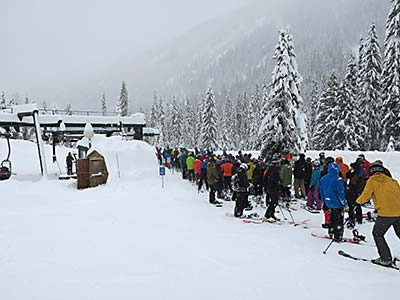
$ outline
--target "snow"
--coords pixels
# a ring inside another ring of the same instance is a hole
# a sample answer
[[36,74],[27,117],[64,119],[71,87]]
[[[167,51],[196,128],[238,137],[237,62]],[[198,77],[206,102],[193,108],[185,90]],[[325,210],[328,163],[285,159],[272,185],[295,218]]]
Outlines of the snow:
[[[399,273],[365,263],[348,260],[337,255],[337,250],[342,249],[356,255],[376,257],[376,247],[335,243],[325,256],[321,253],[330,241],[311,237],[310,230],[285,224],[281,226],[269,224],[244,224],[239,220],[226,217],[224,213],[232,211],[233,204],[225,203],[223,208],[212,207],[207,202],[207,194],[198,194],[190,183],[181,181],[180,174],[167,172],[164,189],[162,189],[154,149],[145,143],[137,141],[123,141],[118,137],[108,138],[93,136],[92,147],[105,156],[110,175],[108,184],[97,188],[77,191],[74,181],[40,180],[35,143],[12,141],[12,159],[16,175],[7,181],[0,182],[1,197],[0,210],[0,299],[97,299],[266,299],[270,298],[289,299],[337,299],[342,295],[356,294],[361,299],[384,299],[399,293]],[[400,153],[364,152],[368,160],[382,159],[396,177],[400,178],[400,167],[396,166]],[[316,216],[300,210],[292,213],[297,220],[311,219],[312,231],[321,232],[322,214]],[[391,230],[387,235],[393,254],[400,256],[399,241]],[[360,233],[367,235],[368,243],[373,244],[370,223],[360,226]],[[340,155],[349,163],[360,153],[335,152],[335,156]],[[72,149],[57,147],[60,163],[63,167],[65,154]],[[6,155],[6,141],[0,138],[0,158]],[[121,175],[119,179],[116,155],[118,155]],[[48,154],[48,166],[55,169]],[[316,151],[307,153],[313,157],[319,156]],[[46,145],[46,151],[51,154],[51,147]],[[333,153],[326,151],[327,156]]]

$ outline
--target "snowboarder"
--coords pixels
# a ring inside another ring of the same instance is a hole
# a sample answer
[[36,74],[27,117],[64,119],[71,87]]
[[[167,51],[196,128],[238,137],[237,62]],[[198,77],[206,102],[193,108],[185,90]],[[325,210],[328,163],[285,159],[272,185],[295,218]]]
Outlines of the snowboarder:
[[242,163],[237,170],[237,172],[235,180],[235,189],[237,197],[234,212],[234,216],[236,217],[240,217],[243,215],[243,211],[248,205],[248,189],[250,186],[246,172],[248,169],[248,165],[244,163]]
[[322,177],[320,184],[320,193],[321,199],[324,203],[329,209],[330,213],[330,217],[329,234],[333,236],[334,241],[339,242],[342,240],[344,228],[343,230],[344,221],[343,218],[344,207],[347,206],[347,202],[344,191],[344,184],[343,179],[339,176],[340,170],[339,165],[333,162],[328,165],[328,174]]
[[393,263],[390,249],[384,237],[389,228],[393,226],[393,227],[398,238],[400,239],[400,187],[398,182],[385,174],[385,169],[380,162],[375,162],[370,165],[369,172],[370,177],[360,197],[356,200],[359,205],[365,203],[372,199],[377,211],[378,216],[372,232],[380,257],[371,261],[374,263],[385,266],[391,266]]

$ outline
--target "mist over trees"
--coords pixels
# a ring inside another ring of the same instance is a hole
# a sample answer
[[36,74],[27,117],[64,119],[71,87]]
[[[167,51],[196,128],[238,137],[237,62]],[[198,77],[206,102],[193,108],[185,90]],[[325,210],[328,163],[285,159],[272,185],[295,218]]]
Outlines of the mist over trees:
[[[294,152],[303,151],[307,145],[308,149],[341,150],[385,150],[389,148],[400,149],[400,123],[399,70],[400,47],[398,37],[400,33],[400,23],[395,21],[400,18],[400,0],[388,0],[392,6],[386,22],[385,49],[382,54],[376,21],[370,20],[357,49],[348,47],[347,54],[341,57],[348,60],[343,68],[341,62],[333,66],[330,71],[313,77],[305,88],[304,81],[300,73],[304,70],[297,66],[293,36],[296,31],[294,26],[280,31],[278,44],[272,59],[277,63],[272,72],[272,82],[245,80],[253,85],[249,96],[246,89],[241,90],[215,89],[211,97],[210,88],[206,94],[194,96],[176,102],[183,107],[191,102],[193,107],[200,107],[201,118],[196,115],[190,116],[182,109],[182,116],[186,124],[181,132],[183,136],[180,140],[189,142],[184,144],[172,144],[164,140],[163,146],[180,147],[192,147],[215,148],[217,144],[224,149],[260,150],[264,148],[269,149],[284,145]],[[216,111],[218,122],[213,121],[212,126],[204,120],[213,120],[210,115],[205,116],[205,106],[207,102],[201,100],[213,98],[212,111]],[[189,127],[194,127],[194,136],[190,139],[184,137]],[[303,102],[302,94],[306,88],[308,96],[308,101]],[[219,76],[212,81],[212,86],[219,86]],[[208,139],[208,134],[212,134],[212,145],[204,141]],[[307,112],[307,126],[305,126],[305,112]],[[323,55],[327,57],[332,54],[328,51]],[[164,117],[169,119],[169,113],[165,112]],[[175,132],[169,132],[168,136],[173,136]],[[322,56],[320,48],[317,55]],[[269,74],[263,74],[266,79]]]

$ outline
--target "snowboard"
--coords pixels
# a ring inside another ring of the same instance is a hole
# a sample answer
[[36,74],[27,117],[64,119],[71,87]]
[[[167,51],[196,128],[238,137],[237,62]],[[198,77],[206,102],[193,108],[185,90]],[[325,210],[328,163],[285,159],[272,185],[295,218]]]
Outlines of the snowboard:
[[353,260],[360,261],[368,262],[372,264],[386,268],[392,268],[390,269],[400,270],[400,268],[397,266],[384,266],[377,264],[374,263],[369,259],[358,257],[352,256],[351,254],[347,253],[342,250],[340,250],[339,249],[338,254],[342,256]]

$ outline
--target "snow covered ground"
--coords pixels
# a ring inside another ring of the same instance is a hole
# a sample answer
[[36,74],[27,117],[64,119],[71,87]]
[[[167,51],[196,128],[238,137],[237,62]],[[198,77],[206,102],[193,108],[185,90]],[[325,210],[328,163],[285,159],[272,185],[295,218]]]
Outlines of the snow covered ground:
[[[198,194],[190,183],[182,181],[179,174],[167,173],[165,186],[162,190],[153,148],[142,142],[122,142],[117,139],[99,139],[94,142],[96,148],[106,156],[110,177],[108,185],[77,192],[74,181],[39,180],[35,144],[14,140],[12,158],[16,175],[11,180],[0,183],[0,299],[86,299],[271,299],[344,299],[352,297],[363,299],[385,299],[399,294],[400,272],[346,259],[335,254],[339,248],[354,254],[372,258],[377,256],[371,235],[371,224],[363,224],[358,230],[367,237],[369,245],[334,244],[326,256],[321,253],[330,241],[311,237],[311,231],[323,233],[320,225],[324,216],[310,214],[302,210],[292,212],[297,220],[310,219],[310,229],[288,225],[247,224],[224,215],[233,209],[233,203],[225,203],[223,209],[209,206],[206,194]],[[400,179],[399,153],[365,153],[369,160],[382,159],[396,177]],[[400,242],[391,230],[387,236],[394,254],[400,257]],[[354,160],[358,153],[345,152],[343,156],[347,162]],[[69,149],[59,147],[58,151],[62,164]],[[5,157],[5,141],[0,139],[0,157]],[[121,178],[118,178],[116,158],[118,152]],[[49,154],[48,161],[54,173],[58,168],[51,164]],[[317,156],[317,152],[309,154]]]

